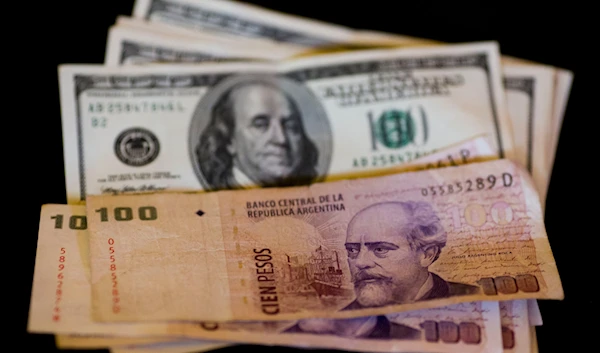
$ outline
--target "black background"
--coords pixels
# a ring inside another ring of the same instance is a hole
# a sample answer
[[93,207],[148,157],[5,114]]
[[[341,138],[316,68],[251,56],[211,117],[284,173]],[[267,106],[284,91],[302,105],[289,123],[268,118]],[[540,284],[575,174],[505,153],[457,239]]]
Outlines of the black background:
[[[597,299],[594,265],[598,232],[593,213],[599,207],[593,203],[598,183],[592,144],[596,135],[596,82],[594,42],[588,34],[593,23],[584,18],[586,10],[570,8],[567,3],[554,6],[546,2],[543,8],[525,8],[522,2],[478,5],[468,4],[406,3],[382,1],[343,2],[325,1],[250,1],[256,4],[277,10],[356,28],[370,29],[452,42],[497,40],[503,54],[573,70],[575,76],[561,134],[546,206],[546,227],[565,291],[564,301],[540,301],[544,325],[537,328],[540,352],[548,352],[592,348],[591,328],[595,327],[593,313]],[[30,334],[26,331],[41,204],[66,202],[57,66],[64,63],[103,64],[108,27],[121,15],[132,15],[133,0],[110,0],[96,1],[62,0],[36,3],[22,3],[23,9],[4,12],[6,28],[3,55],[3,107],[16,110],[3,117],[3,184],[10,195],[5,200],[3,236],[6,240],[4,273],[9,275],[2,291],[15,299],[3,299],[6,315],[4,325],[17,330],[17,336],[5,335],[3,343],[21,351],[56,352],[53,336]],[[229,352],[256,349],[247,345],[219,350]],[[280,347],[259,347],[260,351],[274,352],[284,350]]]

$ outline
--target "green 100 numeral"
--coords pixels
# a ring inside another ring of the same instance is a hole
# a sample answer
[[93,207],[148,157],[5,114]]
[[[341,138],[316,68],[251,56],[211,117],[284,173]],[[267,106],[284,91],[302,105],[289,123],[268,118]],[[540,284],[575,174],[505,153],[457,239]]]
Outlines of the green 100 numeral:
[[[133,219],[133,213],[132,208],[128,207],[118,207],[114,209],[114,219],[117,221],[129,221]],[[151,206],[138,207],[138,218],[144,221],[157,219],[157,211],[155,207]],[[108,208],[104,207],[94,211],[101,214],[100,215],[101,222],[106,222],[109,220],[108,213]]]

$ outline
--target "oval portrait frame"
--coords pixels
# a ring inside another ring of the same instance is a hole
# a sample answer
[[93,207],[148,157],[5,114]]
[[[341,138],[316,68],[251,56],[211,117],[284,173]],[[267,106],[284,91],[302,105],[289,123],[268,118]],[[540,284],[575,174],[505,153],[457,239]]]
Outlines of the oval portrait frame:
[[315,167],[318,176],[311,182],[320,182],[326,177],[330,167],[333,150],[333,136],[329,120],[326,112],[320,101],[306,85],[290,78],[270,72],[263,73],[251,73],[233,74],[222,79],[207,91],[197,104],[189,125],[188,134],[188,152],[194,171],[204,190],[217,190],[217,188],[210,184],[202,171],[200,164],[196,156],[196,150],[203,132],[213,121],[213,108],[223,95],[227,93],[236,86],[254,83],[262,83],[279,88],[288,97],[294,101],[300,113],[304,130],[307,136],[313,143],[318,151],[318,158]]

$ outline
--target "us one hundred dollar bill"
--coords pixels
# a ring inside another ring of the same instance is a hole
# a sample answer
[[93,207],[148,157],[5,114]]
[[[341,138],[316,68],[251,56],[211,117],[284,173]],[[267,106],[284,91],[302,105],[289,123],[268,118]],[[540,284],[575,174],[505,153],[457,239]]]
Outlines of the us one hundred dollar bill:
[[203,34],[199,36],[196,32],[192,38],[184,34],[175,32],[171,33],[163,30],[155,30],[156,26],[145,22],[135,23],[125,22],[125,26],[122,22],[110,28],[107,42],[105,64],[110,66],[170,62],[191,63],[189,62],[248,60],[256,59],[261,60],[277,60],[291,57],[299,53],[299,49],[289,49],[285,47],[266,46],[258,46],[252,43],[229,40],[223,40],[222,36]]
[[[572,77],[570,71],[508,57],[502,57],[502,67],[508,106],[512,120],[516,149],[516,160],[526,166],[533,175],[540,191],[543,205],[552,169],[553,154],[556,149],[556,140],[560,132],[561,117],[564,112],[564,103],[567,98],[557,85],[564,80],[563,76]],[[175,41],[159,34],[149,34],[148,28],[158,27],[163,23],[128,20],[139,25],[135,30],[124,26],[111,28],[107,49],[106,65],[127,65],[142,62],[194,62],[243,59],[277,60],[287,56],[297,55],[297,50],[287,50],[283,51],[259,49],[255,45],[250,49],[239,50],[238,46],[243,44],[247,38],[240,35],[238,44],[217,45],[213,47],[198,39],[193,39],[193,34],[203,32],[191,32]],[[412,43],[401,36],[380,34],[367,36],[363,32],[355,31],[360,34],[360,43],[367,45],[386,45],[390,46],[423,45],[416,37]],[[224,36],[215,34],[213,42],[218,42]],[[307,53],[320,52],[318,48]],[[441,42],[434,42],[438,45],[448,45]]]
[[[184,29],[198,34],[210,32],[234,39],[254,40],[261,39],[263,44],[269,41],[277,43],[310,49],[340,45],[394,46],[417,45],[446,45],[447,43],[429,39],[368,30],[359,30],[315,20],[282,13],[257,6],[229,0],[216,1],[206,0],[136,0],[132,16],[142,22],[147,22],[168,29]],[[555,126],[560,127],[566,101],[573,77],[572,72],[559,68],[557,83],[560,87],[556,92],[554,113],[559,119],[553,119]],[[504,56],[505,61],[515,61],[532,65],[537,63]]]
[[[423,352],[453,352],[458,349],[467,352],[501,352],[500,315],[497,302],[477,303],[466,303],[445,307],[411,312],[345,320],[306,320],[294,322],[217,323],[213,322],[195,323],[97,323],[90,318],[91,294],[86,207],[78,205],[44,205],[40,216],[40,228],[28,331],[33,332],[71,334],[75,332],[90,335],[105,335],[98,337],[78,337],[78,347],[95,348],[111,342],[114,346],[129,345],[159,347],[180,347],[193,343],[194,349],[208,350],[228,345],[222,341],[245,343],[343,349],[380,352],[399,351],[414,351],[416,346]],[[185,343],[187,337],[203,338],[207,340]],[[107,338],[118,334],[119,338]],[[47,293],[57,293],[53,297]]]
[[[541,64],[523,59],[506,56],[501,57],[502,64],[512,67],[518,66],[521,67],[532,67],[534,72],[520,77],[526,77],[530,79],[535,77],[541,75],[540,70],[546,70],[551,69],[554,71],[553,86],[553,94],[550,123],[551,127],[550,137],[548,140],[548,159],[547,157],[549,175],[551,174],[558,143],[563,120],[568,102],[571,88],[574,76],[572,71],[556,67]],[[532,105],[536,106],[536,102]],[[546,78],[541,81],[546,81]]]
[[[315,53],[383,47],[401,47],[424,45],[422,41],[416,40],[408,42],[402,41],[403,45],[382,44],[378,46],[379,42],[374,39],[362,38],[359,43],[341,44],[333,47],[329,46],[324,48],[318,47],[314,48],[279,42],[274,43],[265,39],[242,37],[235,37],[225,36],[219,32],[200,32],[157,22],[150,22],[134,18],[119,16],[115,25],[110,27],[106,50],[105,64],[110,65],[125,65],[152,62],[156,63],[167,62],[176,62],[205,61],[209,57],[214,57],[219,54],[218,61],[233,57],[237,54],[245,54],[247,59],[277,60],[302,56]],[[215,48],[210,47],[207,43],[215,43]]]
[[[508,109],[514,135],[516,160],[528,169],[533,176],[544,205],[552,167],[550,162],[554,145],[555,127],[553,123],[553,110],[555,94],[555,77],[558,71],[553,67],[539,64],[531,65],[516,64],[512,60],[502,64],[503,77]],[[286,52],[280,55],[271,50],[241,49],[236,45],[211,44],[207,42],[192,40],[188,38],[180,38],[179,41],[143,30],[117,26],[110,29],[106,63],[113,66],[146,63],[195,62],[235,60],[277,60],[290,54]],[[143,25],[151,27],[150,23]]]
[[[278,12],[257,6],[234,1],[188,0],[136,0],[133,16],[141,22],[173,29],[184,29],[192,33],[200,34],[208,31],[225,37],[237,38],[241,41],[262,39],[264,43],[272,42],[303,47],[307,49],[306,55],[321,52],[321,48],[342,45],[348,49],[354,46],[382,46],[447,45],[448,43],[421,38],[382,32],[359,30]],[[551,172],[565,109],[573,77],[572,71],[553,67],[556,71],[552,101],[546,102],[544,98],[535,99],[533,114],[539,117],[543,109],[540,104],[553,104],[550,122],[536,118],[537,125],[551,123],[550,137],[546,151],[533,152],[534,146],[539,146],[540,138],[530,143],[530,138],[523,137],[517,144],[521,146],[531,146],[525,150],[519,148],[517,160],[526,160],[524,165],[530,168],[540,189],[543,205]],[[503,56],[502,63],[526,65],[534,72],[526,77],[539,76],[539,71],[546,66],[526,60]],[[524,109],[520,103],[510,109],[518,115],[514,120],[519,127],[530,120],[522,118]],[[533,94],[537,95],[548,88],[537,84],[538,88]],[[545,172],[541,174],[539,167],[543,159],[546,163]],[[514,129],[517,135],[522,130]],[[540,137],[549,134],[545,131]],[[533,169],[533,164],[539,165]]]
[[252,38],[244,37],[242,41],[238,36],[227,36],[220,32],[204,31],[195,31],[184,27],[156,22],[151,22],[136,18],[121,15],[117,17],[114,27],[124,27],[141,30],[163,35],[165,34],[184,39],[190,39],[194,41],[202,40],[203,41],[210,41],[221,44],[232,45],[249,48],[275,50],[276,52],[287,51],[291,56],[299,55],[307,51],[307,47],[289,43],[271,41],[263,38]]
[[393,44],[436,43],[432,41],[408,36],[392,35],[375,31],[358,31],[347,27],[269,10],[261,7],[236,1],[188,0],[136,0],[133,12],[134,17],[142,20],[205,33],[216,33],[233,38],[242,37],[255,40],[260,39],[277,43],[284,43],[306,48],[333,46],[340,44]]
[[515,144],[515,154],[516,160],[529,171],[540,194],[541,202],[544,206],[551,172],[550,153],[553,133],[552,114],[554,91],[554,81],[556,72],[553,67],[538,65],[534,66],[503,64],[504,83]]
[[491,42],[427,48],[389,49],[331,55],[272,63],[235,63],[114,67],[82,65],[64,65],[59,67],[66,182],[69,203],[82,202],[87,195],[147,190],[214,190],[257,186],[298,185],[371,170],[383,170],[479,135],[487,134],[498,157],[511,158],[514,154],[511,128],[501,81],[497,44]]
[[[240,39],[239,43],[248,40],[262,39],[264,43],[272,42],[303,47],[310,52],[321,48],[339,45],[353,46],[389,46],[430,45],[447,45],[448,43],[422,38],[374,31],[357,30],[346,27],[273,11],[257,6],[234,1],[186,0],[137,0],[132,14],[141,23],[145,22],[157,27],[189,30],[188,38],[194,37],[191,33],[202,34],[208,32],[227,38]],[[557,74],[553,104],[552,131],[549,149],[551,157],[549,161],[553,162],[558,137],[573,75],[567,70],[556,68]],[[518,63],[528,66],[536,66],[540,64],[524,60],[503,56],[502,61],[508,63]],[[552,165],[547,166],[550,175]]]
[[[116,321],[189,320],[206,321],[253,320],[293,320],[312,317],[345,318],[415,310],[478,300],[563,299],[562,287],[545,231],[538,196],[527,172],[508,159],[378,177],[314,184],[309,187],[274,188],[203,193],[168,193],[108,196],[89,196],[86,200],[90,238],[94,319],[105,322]],[[303,284],[319,288],[320,295],[302,296]],[[112,297],[113,281],[118,281],[118,305]]]
[[348,28],[271,11],[260,7],[233,1],[176,0],[159,1],[153,0],[141,1],[137,0],[134,5],[133,16],[141,19],[204,32],[213,32],[232,37],[260,38],[278,42],[291,43],[306,47],[311,47],[327,45],[351,41],[354,32]]
[[553,128],[553,136],[550,149],[551,153],[549,162],[553,166],[555,158],[564,116],[567,106],[571,88],[574,77],[573,72],[566,70],[558,70],[555,79],[555,96],[553,110],[553,118],[552,122]]

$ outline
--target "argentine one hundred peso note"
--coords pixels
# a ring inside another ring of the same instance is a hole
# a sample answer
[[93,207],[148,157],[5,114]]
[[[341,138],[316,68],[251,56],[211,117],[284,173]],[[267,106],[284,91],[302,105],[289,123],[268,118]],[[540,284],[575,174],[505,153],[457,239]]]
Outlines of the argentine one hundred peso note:
[[293,320],[307,318],[350,318],[422,309],[478,300],[563,299],[562,286],[545,231],[538,195],[528,173],[513,162],[505,159],[486,162],[377,177],[314,184],[310,186],[231,191],[89,196],[86,202],[90,235],[93,313],[95,319],[103,322],[116,321],[191,320],[202,321],[255,320]]
[[41,212],[37,254],[28,331],[39,333],[46,333],[90,335],[80,337],[88,347],[113,341],[114,346],[135,344],[153,347],[182,347],[189,338],[204,339],[191,342],[194,349],[205,350],[234,343],[246,343],[319,348],[332,348],[374,352],[413,351],[418,348],[422,352],[454,352],[459,349],[464,352],[497,353],[501,352],[500,314],[497,302],[473,302],[417,311],[341,320],[329,319],[308,319],[299,321],[218,323],[214,322],[198,322],[178,323],[174,322],[110,323],[94,322],[90,316],[91,294],[87,222],[85,207],[80,205],[44,205]]

